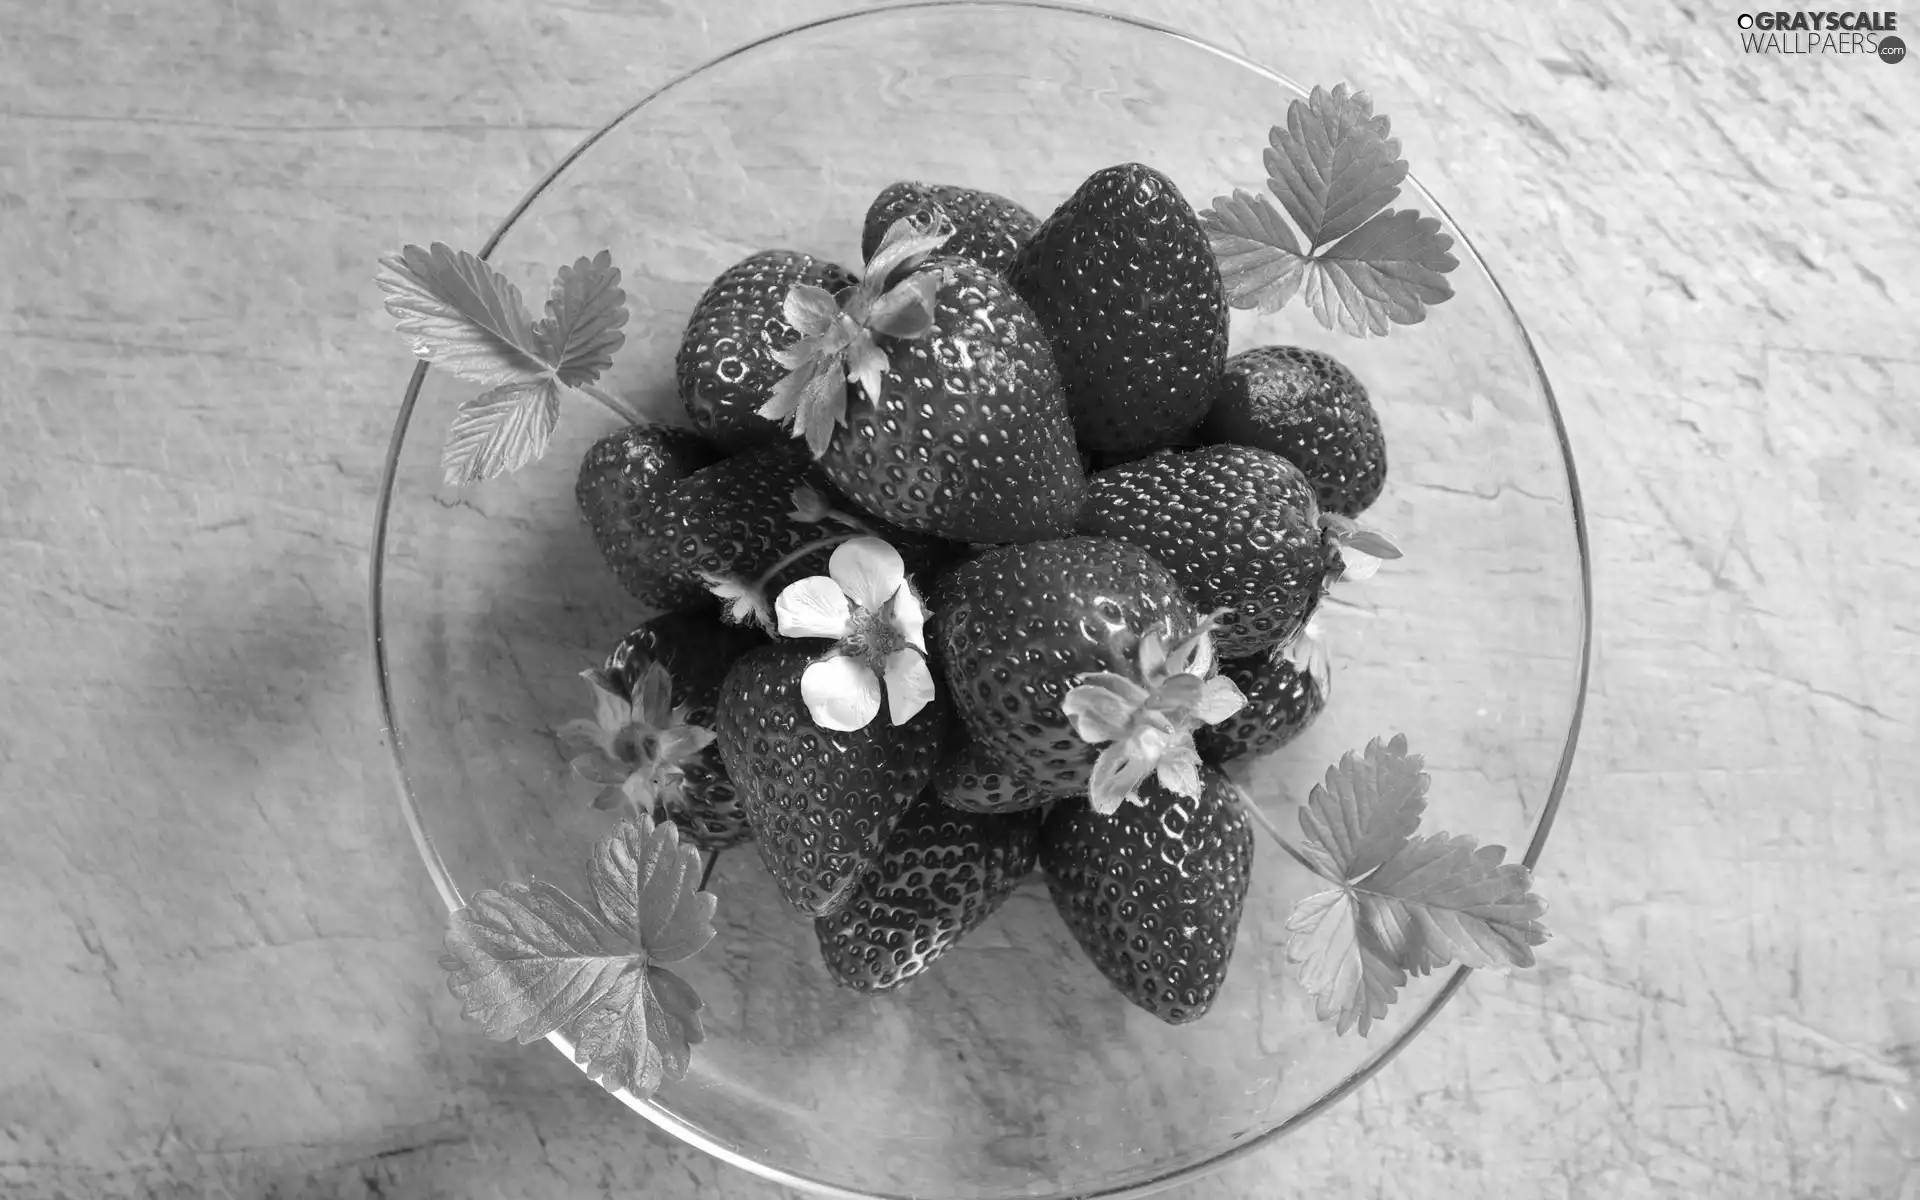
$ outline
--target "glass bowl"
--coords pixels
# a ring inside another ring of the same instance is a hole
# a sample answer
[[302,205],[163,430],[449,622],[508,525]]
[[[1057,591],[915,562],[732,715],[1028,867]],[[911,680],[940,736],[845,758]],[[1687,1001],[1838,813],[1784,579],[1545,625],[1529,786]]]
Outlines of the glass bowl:
[[[1081,955],[1036,874],[982,927],[906,988],[876,999],[836,988],[820,963],[809,922],[788,909],[752,851],[722,853],[713,876],[719,936],[683,972],[708,1004],[690,1074],[647,1101],[621,1096],[641,1116],[735,1165],[824,1195],[941,1198],[1108,1196],[1148,1191],[1228,1160],[1297,1127],[1373,1074],[1428,1023],[1466,976],[1461,969],[1417,980],[1366,1039],[1319,1022],[1283,957],[1286,914],[1318,882],[1263,834],[1229,977],[1211,1014],[1173,1027],[1128,1004]],[[961,183],[1012,196],[1044,216],[1097,168],[1138,160],[1169,174],[1197,207],[1236,187],[1259,188],[1266,131],[1302,91],[1290,78],[1197,40],[1140,22],[1046,3],[899,5],[810,24],[736,50],[650,94],[582,143],[508,215],[482,252],[535,298],[552,266],[610,246],[630,299],[626,344],[604,385],[656,418],[684,423],[673,385],[673,358],[689,308],[721,269],[760,248],[789,247],[857,266],[861,217],[874,194],[898,178]],[[1376,735],[1404,732],[1432,775],[1428,824],[1539,857],[1571,762],[1588,666],[1590,581],[1581,512],[1565,431],[1524,329],[1485,265],[1431,196],[1411,180],[1400,202],[1441,218],[1455,239],[1457,295],[1422,323],[1365,341],[1326,331],[1298,303],[1275,315],[1234,312],[1232,349],[1282,342],[1328,350],[1369,387],[1390,440],[1391,477],[1368,517],[1408,551],[1364,584],[1340,585],[1320,611],[1334,666],[1331,704],[1307,733],[1244,777],[1256,801],[1282,830],[1327,766]],[[475,389],[420,365],[405,390],[388,460],[372,549],[372,619],[379,695],[406,816],[442,898],[537,875],[582,896],[588,849],[613,823],[563,761],[552,731],[587,710],[579,674],[644,616],[604,567],[573,500],[573,478],[584,450],[616,422],[591,406],[567,409],[547,457],[519,473],[462,490],[442,486],[437,456],[448,415]],[[1352,81],[1337,16],[1301,8],[1288,71],[1302,82]]]

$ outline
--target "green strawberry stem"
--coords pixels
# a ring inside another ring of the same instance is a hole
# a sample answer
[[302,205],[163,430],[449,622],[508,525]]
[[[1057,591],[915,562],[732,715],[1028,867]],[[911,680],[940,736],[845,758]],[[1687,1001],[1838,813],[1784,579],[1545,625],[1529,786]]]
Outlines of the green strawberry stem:
[[761,574],[754,584],[755,590],[762,589],[782,571],[795,562],[822,549],[835,546],[848,541],[860,534],[853,532],[831,535],[803,545],[776,561]]
[[650,424],[638,411],[630,407],[622,400],[595,385],[589,384],[580,384],[576,389],[597,401],[628,426]]
[[714,872],[721,850],[715,849],[709,853],[701,876],[695,891],[705,891]]
[[[1280,830],[1276,823],[1260,808],[1246,789],[1235,783],[1232,788],[1234,795],[1251,820],[1298,863],[1314,874],[1325,878],[1320,868],[1314,865]],[[1340,883],[1344,881],[1335,880],[1330,882]]]

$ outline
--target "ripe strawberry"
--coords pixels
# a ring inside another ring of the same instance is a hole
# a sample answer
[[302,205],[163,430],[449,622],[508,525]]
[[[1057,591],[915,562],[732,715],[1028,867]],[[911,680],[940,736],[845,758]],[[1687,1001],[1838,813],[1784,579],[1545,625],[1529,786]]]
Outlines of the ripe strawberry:
[[786,372],[773,357],[775,352],[787,349],[800,336],[783,315],[784,298],[795,283],[806,283],[834,293],[854,282],[854,275],[836,264],[792,251],[774,250],[757,253],[724,270],[696,303],[676,356],[677,388],[697,431],[728,452],[787,441],[787,432],[756,414]]
[[805,336],[778,358],[791,369],[761,413],[791,424],[838,487],[863,508],[907,528],[971,542],[1027,541],[1067,532],[1084,492],[1085,479],[1047,340],[1025,305],[999,275],[971,261],[926,259],[954,236],[945,214],[934,209],[930,228],[903,217],[889,229],[860,284],[836,298],[815,287],[796,286],[787,299],[788,314]]
[[1025,305],[996,273],[975,263],[937,259],[923,270],[941,273],[933,335],[928,339],[898,341],[888,348],[891,365],[877,403],[863,390],[849,392],[845,423],[819,461],[824,472],[853,502],[902,526],[957,540],[990,543],[1026,541],[1068,533],[1084,495],[1085,477],[1046,338]]
[[1153,169],[1132,162],[1094,173],[1032,236],[1008,276],[1049,333],[1080,445],[1099,455],[1125,455],[1153,449],[1189,432],[1204,416],[1214,395],[1228,346],[1228,306],[1207,233],[1173,182]]
[[1388,459],[1380,421],[1362,384],[1347,368],[1327,354],[1299,347],[1271,346],[1247,350],[1228,359],[1215,400],[1200,431],[1207,442],[1244,444],[1277,453],[1297,466],[1314,486],[1321,509],[1354,518],[1374,502],[1384,486]]
[[920,793],[888,838],[877,863],[846,908],[815,920],[815,930],[824,963],[840,985],[869,993],[889,990],[926,970],[935,959],[985,921],[1035,867],[1039,822],[1037,812],[1000,816],[959,813],[943,804],[929,790]]
[[815,642],[779,642],[750,652],[735,662],[722,684],[717,717],[718,742],[726,769],[740,792],[763,861],[792,905],[807,916],[825,916],[848,905],[911,801],[925,787],[940,756],[950,712],[938,697],[900,727],[881,719],[848,733],[823,729],[814,720],[801,693],[801,674],[822,650]]
[[[821,573],[833,547],[850,537],[847,514],[834,512],[831,489],[800,447],[789,442],[722,459],[697,436],[675,429],[635,426],[603,437],[586,454],[576,483],[576,497],[605,561],[628,591],[647,606],[669,611],[711,610],[723,592],[735,619],[770,621],[771,597],[794,579]],[[945,548],[935,541],[870,520],[863,523],[898,547],[913,572],[944,561]],[[820,502],[803,511],[796,492]]]
[[1330,671],[1324,643],[1309,625],[1295,638],[1262,653],[1222,662],[1221,673],[1232,680],[1246,698],[1246,707],[1226,720],[1195,732],[1196,747],[1205,761],[1220,764],[1273,752],[1298,737],[1324,709],[1330,695]]
[[1254,837],[1226,775],[1211,766],[1203,768],[1203,789],[1194,800],[1149,783],[1145,805],[1124,805],[1112,815],[1100,815],[1084,804],[1060,804],[1042,827],[1040,856],[1057,910],[1095,966],[1133,1003],[1172,1025],[1196,1020],[1210,1009],[1224,981],[1251,876]]
[[961,739],[934,774],[932,787],[939,799],[953,808],[968,812],[1006,814],[1040,809],[1056,797],[1030,783],[1016,778],[985,755],[969,740]]
[[958,186],[903,181],[890,185],[877,196],[867,212],[863,228],[862,260],[872,259],[889,228],[900,218],[920,216],[936,205],[952,220],[956,233],[941,251],[948,256],[966,259],[994,271],[1004,273],[1040,223],[1038,217],[1019,203],[996,194]]
[[[670,705],[676,719],[671,726],[638,722],[626,734],[637,770],[647,769],[675,741],[676,727],[713,729],[722,679],[736,658],[766,641],[761,632],[690,614],[663,614],[639,626],[620,641],[606,659],[602,672],[615,691],[635,706],[635,718],[645,717],[643,681],[652,667],[665,670],[670,684]],[[746,842],[753,836],[716,744],[710,742],[676,763],[678,786],[660,791],[651,812],[655,820],[672,819],[684,835],[705,849],[716,850]]]
[[1128,540],[1152,555],[1176,576],[1201,612],[1219,611],[1216,645],[1221,656],[1237,657],[1254,653],[1286,639],[1306,621],[1331,574],[1337,576],[1341,563],[1337,545],[1323,530],[1312,489],[1298,469],[1275,453],[1246,447],[1221,445],[1180,453],[1164,452],[1094,474],[1079,522],[1081,532]]
[[1151,631],[1183,639],[1200,620],[1169,571],[1135,547],[1110,539],[1080,537],[992,549],[949,570],[936,587],[932,604],[934,637],[954,702],[977,748],[1024,782],[1055,795],[1087,789],[1101,748],[1082,739],[1063,703],[1085,674],[1134,673],[1141,640]]

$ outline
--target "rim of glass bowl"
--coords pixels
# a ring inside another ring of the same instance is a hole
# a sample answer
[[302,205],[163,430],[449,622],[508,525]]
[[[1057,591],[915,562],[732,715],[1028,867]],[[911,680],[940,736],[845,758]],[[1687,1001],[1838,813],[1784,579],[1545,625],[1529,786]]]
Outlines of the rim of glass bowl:
[[[1307,91],[1284,75],[1202,39],[1150,21],[1054,0],[910,0],[843,13],[793,26],[746,43],[709,60],[654,89],[580,142],[528,191],[487,238],[478,256],[485,260],[524,212],[600,139],[654,101],[719,64],[779,40],[819,28],[902,11],[965,7],[1058,12],[1113,22],[1176,39],[1303,96]],[[1485,274],[1514,324],[1544,396],[1567,479],[1580,571],[1580,636],[1573,708],[1557,768],[1522,862],[1531,869],[1537,864],[1557,815],[1576,750],[1589,681],[1592,639],[1592,577],[1586,521],[1571,445],[1553,390],[1524,324],[1499,281],[1457,223],[1414,176],[1406,184],[1453,227],[1462,253]],[[377,702],[404,816],[420,856],[449,912],[463,906],[459,891],[423,823],[413,791],[395,717],[383,631],[383,587],[387,532],[402,449],[429,363],[417,363],[401,401],[383,468],[370,552],[368,613]],[[1078,1194],[1084,1200],[1116,1200],[1147,1195],[1210,1172],[1254,1152],[1318,1116],[1373,1076],[1419,1035],[1464,983],[1472,969],[1459,967],[1403,1030],[1334,1086],[1287,1119],[1212,1156],[1165,1172],[1149,1181]],[[797,1174],[722,1146],[652,1102],[623,1091],[616,1094],[630,1109],[678,1138],[734,1166],[783,1185],[843,1200],[907,1200],[884,1193],[859,1192]],[[571,1045],[556,1034],[548,1039],[572,1061]]]

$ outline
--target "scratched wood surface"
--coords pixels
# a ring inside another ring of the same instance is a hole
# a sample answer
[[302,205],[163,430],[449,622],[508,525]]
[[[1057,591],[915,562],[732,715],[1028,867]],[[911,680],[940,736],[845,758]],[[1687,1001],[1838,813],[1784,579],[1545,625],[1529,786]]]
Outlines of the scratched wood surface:
[[[377,313],[370,256],[409,238],[471,243],[590,126],[647,88],[739,41],[839,7],[826,1],[589,0],[533,6],[504,0],[75,4],[0,0],[0,897],[0,1195],[11,1197],[775,1197],[784,1193],[654,1133],[546,1050],[493,1046],[462,1026],[434,964],[441,913],[396,811],[370,705],[362,603],[365,535],[403,359]],[[1475,982],[1397,1064],[1299,1135],[1178,1196],[1920,1198],[1920,883],[1920,662],[1920,461],[1917,62],[1742,56],[1730,5],[1494,1],[1457,20],[1435,1],[1357,0],[1355,58],[1424,174],[1502,275],[1560,391],[1587,488],[1599,602],[1599,654],[1583,750],[1542,875],[1557,935],[1536,972]],[[1127,0],[1115,7],[1177,24],[1256,58],[1282,59],[1291,33],[1255,0]]]

